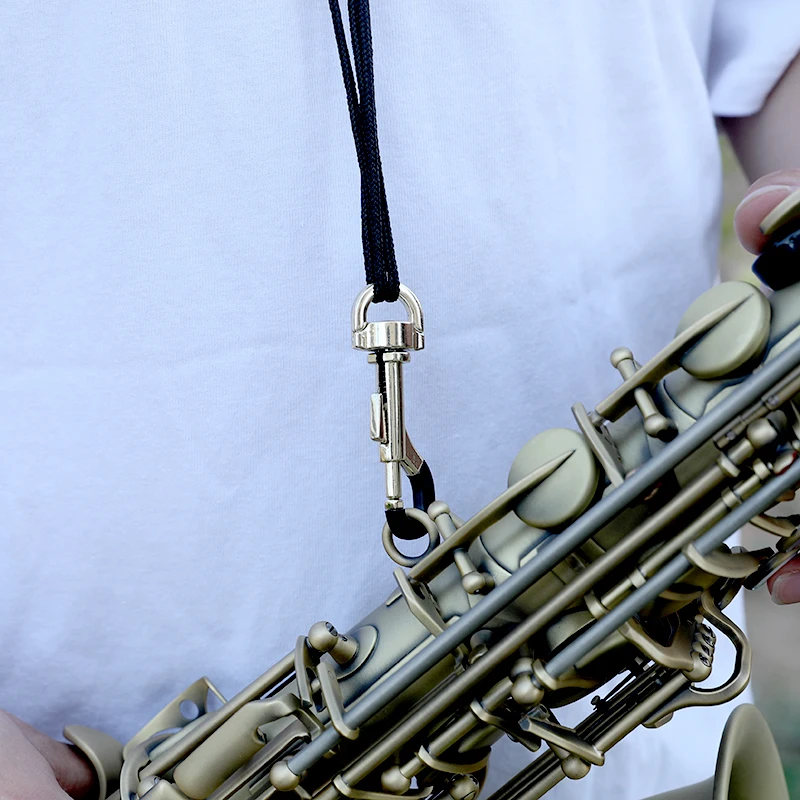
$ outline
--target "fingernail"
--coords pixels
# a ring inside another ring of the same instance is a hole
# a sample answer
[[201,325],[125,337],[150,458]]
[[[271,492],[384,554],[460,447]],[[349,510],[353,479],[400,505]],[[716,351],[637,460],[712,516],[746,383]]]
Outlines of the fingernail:
[[772,588],[772,598],[774,603],[778,605],[792,604],[800,602],[800,573],[792,573],[777,578]]
[[746,206],[752,201],[757,198],[770,193],[780,193],[783,195],[782,199],[798,188],[797,186],[792,186],[785,184],[771,184],[759,188],[746,195],[737,207],[737,212],[741,209]]

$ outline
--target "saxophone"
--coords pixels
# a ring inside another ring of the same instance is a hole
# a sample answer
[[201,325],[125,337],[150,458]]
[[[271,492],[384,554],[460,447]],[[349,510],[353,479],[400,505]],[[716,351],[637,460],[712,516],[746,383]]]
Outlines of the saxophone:
[[[393,561],[396,587],[384,603],[343,634],[327,622],[317,622],[280,661],[229,700],[206,677],[194,682],[124,745],[90,727],[68,726],[64,735],[84,752],[97,770],[101,799],[128,800],[424,800],[475,800],[482,788],[492,745],[505,735],[531,752],[531,763],[493,796],[493,800],[536,800],[565,778],[577,780],[604,764],[608,750],[638,726],[659,727],[684,707],[723,704],[744,691],[750,677],[751,650],[743,633],[724,613],[739,588],[756,588],[800,550],[800,517],[768,515],[800,482],[800,192],[786,199],[761,225],[771,241],[753,268],[772,293],[769,298],[748,282],[719,283],[686,310],[673,341],[643,365],[624,347],[610,355],[622,383],[590,411],[577,402],[572,409],[577,429],[544,430],[522,447],[510,469],[507,489],[467,521],[434,497],[430,472],[411,444],[403,423],[401,366],[423,343],[422,312],[412,292],[402,287],[408,321],[366,322],[371,286],[359,295],[353,310],[354,342],[378,368],[378,393],[372,397],[372,431],[386,469],[387,517],[382,540]],[[714,779],[671,798],[788,798],[777,752],[765,723],[752,706],[741,706],[730,718]],[[752,552],[723,542],[748,521],[775,536],[775,546]],[[718,635],[729,639],[736,651],[734,671],[707,689]],[[557,709],[594,693],[591,713],[573,729],[558,722]],[[430,542],[421,557],[406,556],[400,541],[422,535]],[[400,479],[405,471],[414,490],[415,508],[403,508]]]

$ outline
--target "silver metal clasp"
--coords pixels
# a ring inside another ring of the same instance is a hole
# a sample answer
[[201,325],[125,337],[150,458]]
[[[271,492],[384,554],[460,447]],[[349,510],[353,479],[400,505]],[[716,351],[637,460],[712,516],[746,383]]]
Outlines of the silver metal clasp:
[[357,297],[354,303],[352,313],[352,342],[354,348],[368,351],[389,350],[420,350],[424,348],[424,338],[422,309],[418,299],[408,287],[400,283],[398,298],[407,310],[409,319],[405,321],[384,321],[368,322],[367,311],[373,300],[374,288],[372,284],[367,284]]
[[355,299],[352,314],[352,342],[355,349],[369,351],[368,361],[377,365],[377,392],[371,396],[370,434],[373,440],[379,443],[380,460],[385,464],[386,486],[386,510],[403,509],[401,475],[401,467],[410,478],[419,474],[424,462],[413,446],[405,429],[402,367],[410,358],[409,350],[421,350],[424,346],[423,319],[421,306],[416,296],[404,285],[400,283],[399,298],[409,314],[406,321],[367,321],[367,311],[374,298],[374,287],[369,283]]

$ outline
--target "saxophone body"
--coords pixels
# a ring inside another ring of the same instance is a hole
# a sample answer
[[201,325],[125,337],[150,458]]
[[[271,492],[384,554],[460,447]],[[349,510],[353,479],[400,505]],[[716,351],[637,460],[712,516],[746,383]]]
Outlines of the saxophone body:
[[[228,701],[203,677],[158,713],[124,748],[101,732],[70,725],[64,734],[88,755],[99,775],[101,798],[164,800],[279,800],[284,795],[313,800],[474,800],[482,789],[492,745],[506,735],[531,752],[531,764],[496,793],[493,800],[535,800],[565,778],[575,780],[604,765],[611,747],[640,725],[658,728],[684,707],[725,703],[745,690],[750,675],[750,647],[743,633],[724,613],[738,589],[758,587],[800,549],[800,518],[767,515],[800,481],[800,283],[772,278],[776,291],[768,298],[751,284],[734,282],[716,285],[688,308],[670,345],[641,365],[626,348],[615,349],[610,362],[620,372],[621,385],[589,411],[578,402],[573,408],[576,428],[544,430],[522,447],[510,470],[507,489],[471,519],[463,520],[441,500],[405,512],[430,541],[423,556],[407,557],[389,522],[383,529],[384,546],[395,563],[394,587],[384,603],[342,634],[327,622],[316,623],[281,660]],[[800,280],[796,230],[800,205],[796,197],[772,226],[774,252],[761,257],[762,278],[773,261]],[[775,546],[751,553],[723,542],[749,520],[775,536]],[[737,651],[734,670],[707,689],[717,636],[727,637]],[[574,729],[558,723],[559,708],[591,695],[593,711]],[[769,792],[740,796],[788,798],[778,777]]]

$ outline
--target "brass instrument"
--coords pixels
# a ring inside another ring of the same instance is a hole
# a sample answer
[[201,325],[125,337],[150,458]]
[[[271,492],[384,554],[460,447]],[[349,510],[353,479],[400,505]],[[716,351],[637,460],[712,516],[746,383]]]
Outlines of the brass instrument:
[[[366,323],[369,293],[360,295],[354,310],[354,340],[379,368],[379,389],[372,401],[372,431],[387,469],[387,521],[383,544],[397,564],[394,590],[383,604],[342,635],[328,622],[316,623],[279,662],[228,701],[203,677],[178,696],[124,746],[88,727],[69,726],[64,734],[89,756],[100,777],[101,797],[150,800],[341,800],[475,800],[484,782],[491,746],[505,735],[531,751],[531,764],[494,795],[492,800],[535,800],[565,778],[579,779],[605,763],[608,750],[639,725],[658,727],[683,707],[721,704],[741,694],[750,677],[751,647],[724,611],[740,587],[756,588],[800,549],[800,517],[769,516],[767,512],[800,483],[800,281],[799,192],[780,205],[763,226],[773,242],[755,267],[775,291],[769,299],[748,282],[722,283],[695,300],[679,323],[675,340],[642,365],[623,347],[611,354],[623,382],[591,410],[574,404],[575,428],[541,432],[522,447],[510,470],[508,488],[469,520],[461,520],[441,500],[406,510],[399,490],[401,470],[419,482],[427,471],[403,429],[401,368],[410,350],[422,347],[422,316],[415,297],[404,289],[409,321]],[[732,715],[716,779],[677,798],[788,798],[773,742],[757,711],[744,705]],[[725,546],[724,540],[749,521],[775,536],[775,546],[754,552]],[[738,653],[734,670],[711,689],[697,685],[712,674],[716,636],[727,637]],[[420,557],[406,557],[395,539],[409,530],[389,523],[399,515],[429,537],[429,549]],[[558,723],[557,709],[595,692],[594,709],[575,729]]]

